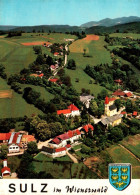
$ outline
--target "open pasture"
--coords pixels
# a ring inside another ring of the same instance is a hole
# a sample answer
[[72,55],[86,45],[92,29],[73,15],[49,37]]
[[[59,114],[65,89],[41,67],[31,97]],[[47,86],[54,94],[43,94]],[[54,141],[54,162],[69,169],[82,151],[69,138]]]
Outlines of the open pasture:
[[109,154],[112,158],[115,164],[116,163],[130,163],[132,166],[132,177],[133,179],[137,179],[140,178],[140,162],[133,157],[130,153],[121,147],[117,145],[114,145],[109,148],[107,150]]

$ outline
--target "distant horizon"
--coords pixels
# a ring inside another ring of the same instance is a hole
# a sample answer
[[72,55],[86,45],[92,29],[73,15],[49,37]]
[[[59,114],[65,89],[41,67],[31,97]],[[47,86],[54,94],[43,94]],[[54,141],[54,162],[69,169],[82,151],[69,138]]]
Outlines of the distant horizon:
[[0,0],[0,25],[11,26],[30,26],[53,25],[60,25],[79,26],[85,23],[92,21],[98,21],[102,20],[106,18],[114,19],[116,18],[133,16],[140,17],[140,11],[139,13],[140,4],[140,0],[118,0],[114,2],[114,0],[58,0],[4,0]]
[[[11,25],[1,25],[0,23],[0,26],[10,26],[23,27],[27,27],[25,26],[29,27],[40,26],[51,26],[55,25],[53,26],[58,25],[67,26],[65,25],[72,26],[78,26],[78,27],[82,25],[83,24],[78,25],[74,25],[64,24],[41,24],[31,25],[27,25],[21,26],[23,25],[19,26],[10,24]],[[98,22],[105,19],[117,19],[115,18],[103,18],[103,19],[96,21],[93,22]],[[140,18],[139,16],[121,16],[123,17],[118,17],[116,18],[130,17],[139,17]],[[85,23],[92,22],[94,21],[88,21],[83,23],[84,24]]]

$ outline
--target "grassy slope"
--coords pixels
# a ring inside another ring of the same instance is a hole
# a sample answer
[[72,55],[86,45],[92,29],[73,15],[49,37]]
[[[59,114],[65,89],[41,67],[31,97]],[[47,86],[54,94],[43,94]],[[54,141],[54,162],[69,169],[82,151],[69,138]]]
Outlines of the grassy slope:
[[[20,117],[25,115],[30,116],[34,113],[41,114],[43,113],[32,105],[28,104],[22,97],[22,96],[18,94],[13,91],[13,97],[11,99],[5,98],[7,99],[0,99],[0,118],[16,117]],[[10,89],[10,88],[3,79],[0,78],[0,90]]]
[[109,37],[117,37],[121,38],[126,37],[132,37],[134,39],[140,39],[140,34],[130,33],[113,33],[109,35],[111,36]]
[[[92,66],[102,63],[111,63],[110,53],[104,48],[105,43],[104,41],[104,37],[99,37],[101,38],[97,41],[93,41],[79,40],[75,41],[71,46],[70,44],[70,54],[68,57],[68,59],[74,59],[76,62],[77,67],[76,71],[74,70],[72,70],[66,69],[66,73],[71,76],[72,82],[72,83],[77,91],[80,92],[81,92],[81,88],[83,88],[90,89],[92,94],[93,93],[95,96],[104,88],[100,86],[95,84],[89,84],[91,77],[89,76],[83,71],[87,64],[94,65]],[[86,49],[86,54],[93,56],[91,57],[83,57],[83,49]],[[79,78],[79,82],[78,83],[76,82],[75,81],[76,78]]]
[[129,136],[124,139],[120,143],[130,150],[130,151],[140,158],[140,151],[139,153],[140,149],[140,134],[132,136]]
[[25,87],[30,87],[36,91],[36,92],[40,92],[41,95],[40,98],[45,100],[47,102],[54,98],[54,95],[50,93],[46,90],[45,89],[45,88],[38,86],[23,84],[20,85],[22,89],[27,88]]
[[134,179],[139,178],[140,172],[140,168],[139,170],[140,164],[131,154],[130,154],[124,149],[117,145],[114,145],[112,146],[108,149],[107,150],[110,155],[115,163],[130,163],[132,166],[132,178]]

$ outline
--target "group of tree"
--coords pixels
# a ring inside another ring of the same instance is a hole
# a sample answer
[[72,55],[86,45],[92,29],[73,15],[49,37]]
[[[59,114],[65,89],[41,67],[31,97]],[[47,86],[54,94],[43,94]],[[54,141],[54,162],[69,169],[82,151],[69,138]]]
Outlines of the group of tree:
[[22,36],[22,32],[20,31],[16,31],[18,32],[8,32],[7,38],[10,38],[16,36]]
[[71,59],[68,61],[67,68],[72,70],[76,70],[76,64],[74,60],[72,59]]
[[7,77],[6,73],[5,72],[5,68],[1,63],[0,66],[0,77],[4,79],[8,78]]

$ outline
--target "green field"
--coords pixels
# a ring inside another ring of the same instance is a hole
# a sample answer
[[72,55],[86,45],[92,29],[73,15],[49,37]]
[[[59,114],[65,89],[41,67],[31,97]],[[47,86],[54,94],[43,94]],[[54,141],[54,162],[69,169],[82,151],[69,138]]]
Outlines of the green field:
[[22,90],[27,87],[30,87],[37,92],[39,92],[41,94],[40,98],[46,100],[44,101],[48,102],[55,97],[54,96],[54,95],[50,93],[46,90],[45,89],[45,88],[39,86],[31,85],[24,84],[20,84],[20,86],[22,89]]
[[[0,118],[8,118],[12,117],[13,118],[17,117],[30,116],[33,114],[43,114],[42,112],[32,105],[27,103],[22,97],[21,95],[16,93],[13,90],[13,97],[11,98],[6,98],[0,99]],[[0,90],[10,89],[10,88],[3,79],[0,78]]]
[[113,33],[108,36],[113,37],[117,37],[121,38],[126,37],[132,37],[134,39],[140,39],[140,34],[130,33]]
[[69,179],[73,178],[78,179],[84,179],[97,178],[96,174],[91,171],[82,163],[74,164],[68,156],[62,156],[64,157],[55,158],[53,161],[53,158],[50,158],[45,155],[41,153],[38,154],[38,155],[34,157],[33,165],[36,172],[39,173],[40,171],[44,171],[47,173],[51,173],[52,176],[56,179]]
[[[111,63],[111,59],[110,54],[104,47],[105,43],[104,41],[104,37],[99,37],[101,38],[97,41],[88,41],[83,39],[75,41],[75,42],[70,45],[69,50],[70,48],[70,53],[68,57],[68,59],[74,59],[77,67],[76,70],[72,70],[66,69],[66,73],[71,76],[72,83],[75,88],[79,93],[81,92],[81,88],[90,89],[92,95],[93,94],[96,96],[104,88],[100,86],[95,84],[89,84],[89,82],[91,79],[91,77],[87,75],[84,71],[85,67],[89,64],[94,66],[95,65],[103,63]],[[83,57],[83,49],[86,49],[86,54],[92,56],[90,57]],[[75,82],[76,77],[77,78],[79,78],[79,82]],[[78,75],[77,73],[78,71]],[[93,82],[94,83],[94,79]]]
[[[39,33],[23,33],[21,37],[4,38],[0,38],[0,64],[1,62],[4,66],[5,64],[6,71],[5,69],[7,75],[18,73],[24,68],[27,68],[29,64],[33,62],[36,58],[36,56],[33,50],[33,46],[25,46],[20,43],[22,43],[38,41],[42,41],[46,42],[50,41],[52,43],[68,43],[63,39],[66,38],[70,38],[75,39],[76,37],[77,36],[64,34],[58,33],[52,33],[49,35],[46,33],[41,33],[40,37],[39,35],[38,37]],[[45,53],[51,55],[50,50],[49,48],[44,48],[46,47],[41,46],[44,54]]]
[[140,134],[136,134],[138,135],[130,136],[129,136],[123,139],[123,141],[119,142],[128,149],[134,154],[138,157],[140,158]]
[[138,178],[136,179],[140,178],[140,162],[137,160],[129,153],[124,149],[121,147],[117,145],[114,145],[112,146],[108,149],[107,150],[110,155],[112,158],[115,164],[116,163],[130,163],[132,166],[132,178],[134,179]]

